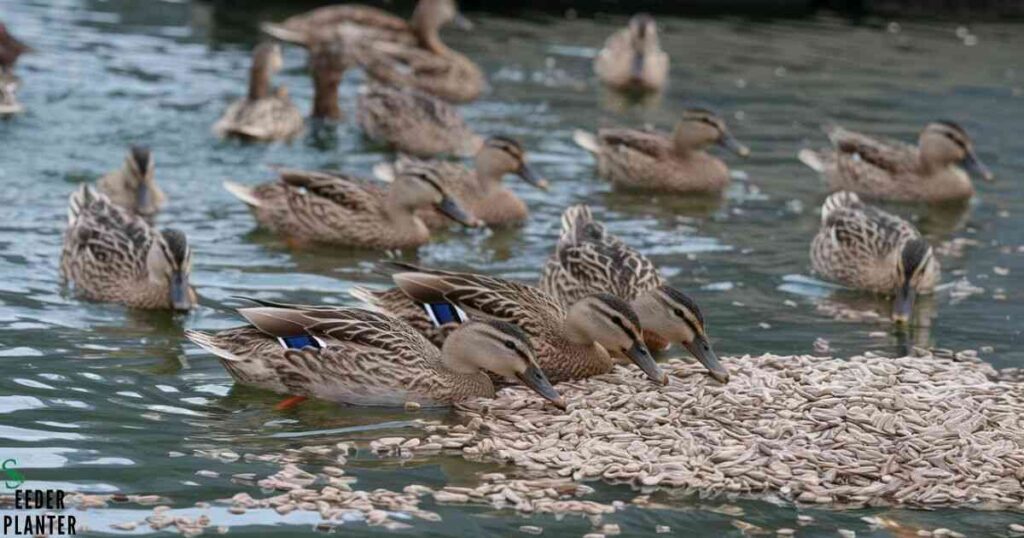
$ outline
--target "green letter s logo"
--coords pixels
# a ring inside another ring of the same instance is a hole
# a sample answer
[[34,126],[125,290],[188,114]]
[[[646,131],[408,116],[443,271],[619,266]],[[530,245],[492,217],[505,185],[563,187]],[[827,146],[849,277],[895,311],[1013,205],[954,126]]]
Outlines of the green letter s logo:
[[7,474],[9,480],[5,481],[5,486],[10,489],[15,489],[22,485],[25,481],[24,477],[20,472],[12,467],[18,463],[14,458],[3,461],[2,466],[3,471]]

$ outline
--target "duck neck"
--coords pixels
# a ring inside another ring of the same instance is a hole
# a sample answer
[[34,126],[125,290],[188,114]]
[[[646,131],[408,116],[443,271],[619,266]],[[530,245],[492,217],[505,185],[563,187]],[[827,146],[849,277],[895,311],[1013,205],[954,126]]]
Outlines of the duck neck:
[[248,98],[251,100],[257,100],[269,97],[271,92],[271,75],[269,67],[265,61],[255,61],[251,67],[249,85]]
[[313,104],[312,117],[330,120],[337,120],[341,119],[342,115],[338,102],[338,91],[341,79],[341,73],[331,71],[327,72],[320,70],[314,70],[313,74],[314,90],[314,100]]
[[431,20],[430,15],[425,11],[418,9],[414,13],[410,22],[414,33],[421,47],[439,55],[446,54],[450,49],[442,42],[440,37],[439,26]]

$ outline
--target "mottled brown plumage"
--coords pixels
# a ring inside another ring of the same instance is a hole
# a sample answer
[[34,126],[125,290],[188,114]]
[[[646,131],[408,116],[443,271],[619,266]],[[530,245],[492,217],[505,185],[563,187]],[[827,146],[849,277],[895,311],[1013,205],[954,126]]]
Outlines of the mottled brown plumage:
[[825,176],[830,190],[845,190],[869,197],[883,200],[937,202],[970,198],[974,192],[973,184],[963,167],[968,167],[988,181],[994,177],[975,154],[971,139],[961,127],[952,122],[940,121],[928,124],[921,133],[916,147],[899,141],[872,137],[836,126],[827,131],[833,147],[822,151],[802,150],[798,156],[804,163]]
[[721,192],[730,182],[729,170],[725,163],[705,151],[705,147],[715,144],[723,145],[741,156],[749,155],[749,150],[734,139],[721,118],[704,109],[693,108],[685,110],[671,135],[653,130],[640,130],[624,128],[602,129],[595,135],[578,130],[574,136],[576,143],[596,155],[599,174],[617,186],[629,189],[672,192],[713,193]]
[[515,324],[528,334],[537,353],[538,363],[553,382],[590,377],[611,371],[612,362],[608,349],[627,354],[643,367],[652,378],[662,381],[664,375],[656,366],[641,338],[637,315],[628,304],[608,294],[593,294],[565,309],[552,297],[538,288],[490,276],[433,270],[403,264],[395,266],[394,280],[405,296],[389,291],[380,292],[358,288],[352,291],[353,295],[380,310],[394,314],[418,328],[428,328],[428,334],[436,338],[447,336],[447,327],[435,330],[420,303],[448,302],[465,311],[471,319],[495,319]]
[[[489,226],[515,225],[524,222],[529,214],[526,204],[513,192],[504,185],[503,176],[514,173],[532,185],[546,190],[549,184],[527,163],[525,151],[517,141],[503,137],[492,137],[487,139],[475,158],[475,167],[471,169],[459,163],[438,160],[426,161],[404,158],[391,165],[381,165],[374,168],[378,178],[390,182],[395,175],[410,166],[429,167],[435,170],[439,179],[456,200],[465,207],[477,218]],[[450,226],[450,221],[435,210],[423,211],[422,218],[432,230]]]
[[630,303],[637,313],[648,348],[658,350],[665,349],[673,342],[681,343],[721,382],[728,382],[728,372],[719,362],[706,335],[703,315],[696,302],[682,292],[667,285],[651,260],[607,231],[603,225],[595,220],[589,208],[583,204],[567,208],[562,218],[562,233],[554,252],[545,265],[540,282],[540,288],[557,299],[566,307],[591,294],[602,292],[610,293]]
[[[829,196],[823,205],[821,227],[812,242],[810,253],[812,268],[822,277],[849,287],[898,296],[897,301],[906,299],[912,304],[914,293],[928,294],[933,291],[940,278],[940,266],[933,252],[912,224],[899,217],[863,203],[855,193],[840,191]],[[905,318],[910,313],[905,310],[911,304],[898,304],[894,316]]]
[[457,109],[437,98],[415,90],[389,87],[374,84],[361,88],[357,100],[357,121],[365,135],[372,140],[389,146],[402,153],[420,157],[431,157],[443,155],[472,156],[481,148],[483,139],[468,126]]
[[518,378],[561,407],[560,398],[537,367],[529,341],[519,329],[506,323],[480,322],[466,324],[455,331],[440,350],[407,324],[397,318],[356,308],[314,307],[265,303],[263,306],[239,309],[250,325],[211,334],[188,330],[188,338],[219,358],[227,371],[237,382],[277,392],[363,406],[399,406],[411,401],[426,406],[444,406],[469,398],[494,396],[494,386],[485,371],[507,378]]
[[415,212],[424,208],[436,207],[464,225],[473,226],[479,224],[451,198],[430,169],[409,168],[387,190],[379,184],[352,176],[288,169],[280,170],[280,180],[252,187],[226,182],[225,188],[248,205],[260,225],[291,240],[322,243],[348,247],[386,250],[419,247],[430,240],[429,230]]
[[416,47],[405,46],[393,43],[380,42],[370,44],[361,48],[358,53],[359,63],[375,81],[388,85],[415,89],[453,103],[466,103],[477,99],[483,92],[487,85],[484,72],[469,58],[442,45],[442,52]]
[[159,211],[166,201],[166,197],[155,181],[155,163],[150,149],[142,146],[134,146],[129,149],[122,167],[107,174],[98,181],[97,188],[115,204],[131,212],[150,219]]
[[191,264],[191,250],[183,233],[172,229],[157,231],[142,218],[114,205],[106,196],[83,184],[69,199],[68,226],[65,232],[61,261],[62,277],[80,297],[92,300],[119,303],[135,308],[189,310],[195,306],[197,298],[189,283]]
[[279,45],[264,43],[254,48],[248,95],[232,103],[213,127],[214,133],[222,137],[237,137],[249,140],[264,141],[289,140],[302,132],[304,124],[302,114],[289,98],[287,90],[283,87],[273,88],[271,84],[271,76],[281,69],[283,62]]

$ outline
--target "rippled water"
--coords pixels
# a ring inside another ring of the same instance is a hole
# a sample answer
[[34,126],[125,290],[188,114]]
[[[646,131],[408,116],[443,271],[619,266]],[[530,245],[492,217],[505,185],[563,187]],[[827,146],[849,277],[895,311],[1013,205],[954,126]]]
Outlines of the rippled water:
[[[670,89],[658,104],[628,110],[596,88],[589,63],[604,37],[624,19],[569,20],[536,13],[518,20],[471,12],[477,32],[447,34],[451,44],[481,62],[493,85],[489,94],[463,111],[479,131],[520,137],[554,188],[549,195],[513,183],[534,212],[529,224],[519,230],[454,232],[418,252],[419,262],[533,280],[557,238],[559,213],[569,203],[588,202],[614,232],[653,257],[674,284],[691,291],[702,305],[721,354],[810,353],[814,339],[825,337],[839,356],[871,350],[896,355],[909,343],[955,349],[988,347],[981,357],[998,367],[1024,366],[1020,320],[1024,266],[1024,140],[1020,135],[1024,117],[1024,32],[1016,25],[978,24],[958,33],[957,24],[874,21],[854,25],[833,17],[758,23],[734,19],[661,19],[665,46],[675,61]],[[0,0],[0,18],[39,51],[20,65],[28,114],[0,123],[0,365],[0,456],[17,459],[30,486],[167,495],[178,509],[241,491],[225,478],[196,477],[198,469],[265,473],[274,470],[251,464],[221,464],[192,456],[193,450],[219,447],[245,454],[345,439],[372,439],[410,419],[405,412],[352,410],[314,403],[285,414],[271,410],[278,397],[234,386],[214,358],[185,342],[182,328],[218,329],[237,325],[230,297],[239,294],[296,302],[347,302],[351,285],[384,283],[371,269],[378,256],[321,249],[297,252],[253,228],[252,216],[219,186],[225,178],[250,183],[272,178],[268,164],[365,172],[387,156],[365,142],[351,123],[313,131],[292,145],[250,146],[214,140],[208,130],[230,99],[242,93],[257,20],[280,18],[284,11],[217,11],[202,2]],[[917,216],[936,244],[957,237],[971,240],[960,257],[942,257],[946,282],[964,278],[985,291],[962,299],[943,292],[922,306],[937,317],[907,339],[883,323],[838,321],[819,304],[884,310],[882,300],[823,287],[808,279],[807,247],[816,227],[824,187],[794,156],[799,147],[823,143],[819,125],[829,121],[912,141],[922,124],[939,117],[959,120],[974,135],[980,155],[1000,177],[964,209],[899,207],[901,213]],[[125,146],[145,142],[155,149],[159,181],[171,200],[158,222],[186,230],[195,251],[194,281],[202,297],[200,310],[186,317],[83,302],[63,294],[58,284],[58,261],[68,193],[121,163]],[[748,161],[725,157],[741,175],[721,204],[668,197],[614,193],[594,176],[591,158],[569,141],[573,128],[651,122],[667,128],[688,101],[709,104],[725,113],[734,133],[754,150]],[[446,456],[397,464],[363,455],[352,466],[362,489],[468,481],[485,466]],[[738,534],[729,516],[705,510],[721,502],[663,496],[671,510],[627,509],[608,518],[630,534],[651,534],[658,523],[702,535]],[[1002,533],[1014,515],[945,509],[937,512],[887,511],[910,528],[948,526],[970,534]],[[509,533],[528,520],[508,513],[441,507],[445,524],[418,524],[429,534]],[[310,528],[312,520],[214,512],[214,520],[244,534],[275,527],[281,535]],[[279,78],[305,110],[311,99],[302,50],[285,48],[287,70]],[[770,528],[794,525],[795,508],[744,500],[745,520]],[[820,522],[801,533],[831,535],[838,526],[873,535],[858,518],[873,512],[814,512]],[[534,517],[529,523],[579,536],[591,527],[581,518]],[[84,522],[99,530],[141,514],[115,510],[85,514]],[[341,88],[348,116],[361,74],[352,71]],[[598,500],[631,499],[630,489],[609,486],[599,489]],[[344,532],[368,534],[383,532],[352,524]]]

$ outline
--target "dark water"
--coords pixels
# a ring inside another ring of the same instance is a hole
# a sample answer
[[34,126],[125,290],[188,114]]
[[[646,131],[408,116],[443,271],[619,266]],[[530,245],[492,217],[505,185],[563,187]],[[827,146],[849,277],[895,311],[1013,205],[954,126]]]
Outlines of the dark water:
[[[518,20],[475,13],[476,33],[449,33],[450,43],[482,63],[493,90],[463,112],[481,132],[519,136],[554,187],[549,195],[514,184],[534,212],[530,222],[520,230],[455,232],[419,251],[419,262],[533,280],[557,238],[559,213],[569,203],[588,202],[613,231],[653,257],[674,284],[692,292],[704,310],[721,354],[810,353],[814,339],[823,336],[842,357],[870,350],[896,355],[907,342],[953,349],[992,347],[980,356],[998,367],[1024,366],[1020,321],[1024,264],[1024,138],[1024,33],[1019,25],[980,24],[959,30],[956,22],[868,21],[857,26],[831,18],[760,23],[731,19],[663,19],[664,44],[674,61],[670,91],[650,108],[622,109],[593,83],[589,58],[621,19],[567,20],[537,13]],[[219,186],[226,179],[250,183],[272,178],[268,164],[365,172],[387,156],[365,143],[352,124],[312,132],[292,145],[248,146],[214,140],[208,129],[231,99],[242,93],[258,17],[280,17],[283,12],[214,12],[206,3],[0,0],[0,18],[40,52],[23,59],[25,115],[0,123],[0,404],[0,456],[17,459],[30,486],[167,495],[178,509],[241,491],[227,479],[195,476],[198,469],[266,473],[274,469],[250,464],[224,464],[192,456],[194,449],[225,448],[241,453],[382,436],[373,426],[409,419],[409,414],[308,405],[288,414],[272,411],[276,396],[236,388],[213,358],[185,342],[182,328],[218,329],[235,325],[231,296],[241,294],[295,302],[350,302],[345,290],[355,284],[383,284],[370,268],[378,256],[321,249],[294,253],[274,238],[254,231],[250,214]],[[818,126],[829,121],[910,141],[929,119],[956,118],[974,135],[979,152],[998,175],[968,207],[953,211],[901,206],[898,211],[919,218],[935,244],[955,238],[971,240],[959,257],[943,256],[946,283],[964,278],[985,291],[965,297],[944,292],[922,305],[936,319],[905,339],[884,323],[839,321],[818,306],[826,302],[861,310],[887,308],[879,299],[829,290],[808,280],[807,250],[824,190],[817,177],[794,159],[799,148],[824,141]],[[185,318],[83,302],[62,294],[58,282],[58,261],[67,196],[79,183],[92,181],[121,162],[126,145],[146,143],[155,149],[159,181],[171,200],[159,223],[185,229],[195,250],[194,279],[203,307]],[[573,128],[650,121],[666,128],[689,101],[710,104],[726,114],[735,135],[754,150],[748,161],[726,157],[740,176],[719,205],[678,198],[618,194],[594,177],[591,158],[569,141]],[[672,510],[629,509],[606,518],[631,535],[651,534],[660,523],[701,536],[738,535],[729,516],[706,510],[723,502],[664,496]],[[398,464],[363,455],[351,466],[361,489],[465,481],[485,467],[453,456]],[[444,524],[417,523],[418,531],[437,535],[509,533],[526,523],[581,536],[591,527],[584,518],[523,517],[488,510],[440,507]],[[1019,515],[944,509],[936,512],[886,511],[909,528],[950,527],[971,535],[1000,535]],[[220,510],[212,518],[238,534],[274,529],[282,535],[310,529],[314,521],[255,513],[235,517]],[[811,511],[819,520],[800,535],[834,535],[838,526],[875,536],[859,518],[876,512]],[[304,110],[312,97],[301,50],[285,48],[287,70],[279,78]],[[746,520],[768,528],[795,527],[795,508],[742,500]],[[96,530],[146,514],[124,510],[84,513],[83,520]],[[348,115],[362,75],[353,71],[341,87]],[[632,499],[634,491],[601,487],[597,500]],[[385,532],[354,523],[343,531],[358,535]],[[353,428],[346,433],[316,434],[334,428]]]

